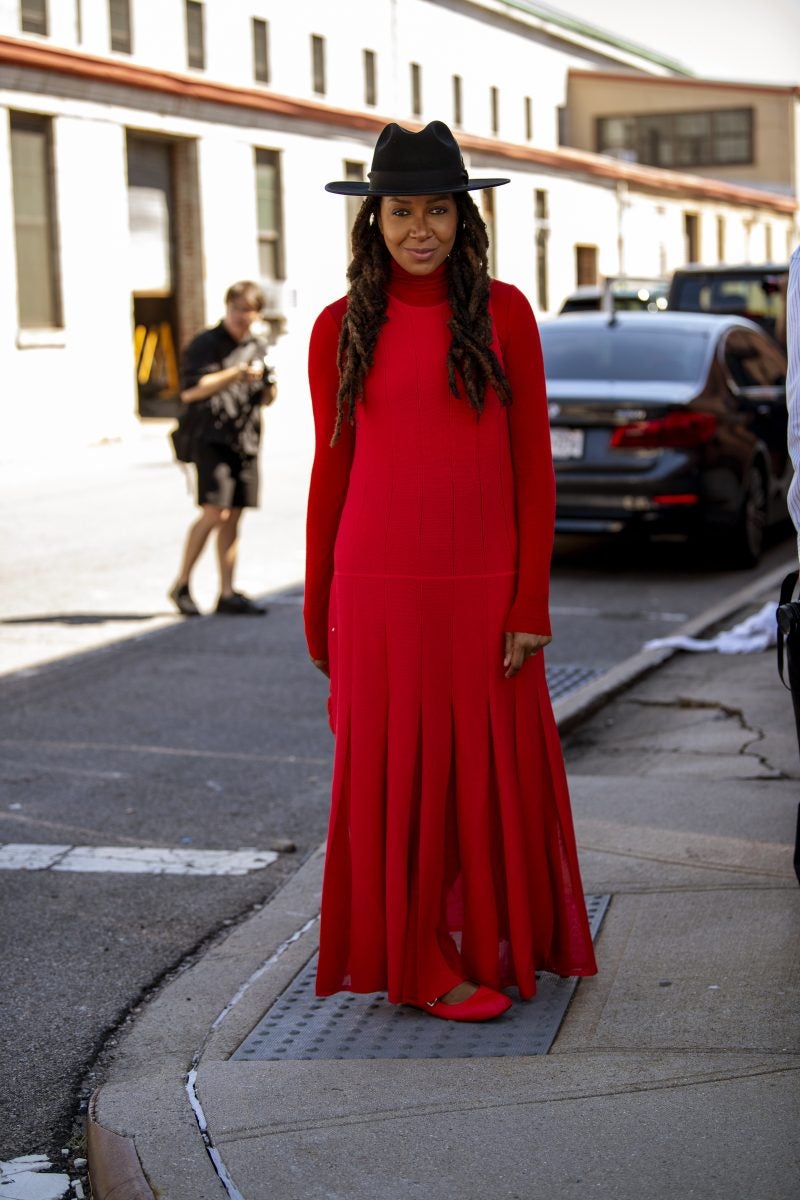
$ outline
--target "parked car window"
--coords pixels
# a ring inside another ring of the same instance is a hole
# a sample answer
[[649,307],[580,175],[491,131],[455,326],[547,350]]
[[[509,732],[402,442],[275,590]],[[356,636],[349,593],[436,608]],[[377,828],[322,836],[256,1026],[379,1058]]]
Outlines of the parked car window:
[[781,344],[785,344],[785,300],[787,271],[781,268],[761,268],[745,266],[739,270],[732,268],[711,268],[698,271],[675,271],[669,297],[669,308],[678,311],[692,311],[744,316],[756,322]]
[[549,379],[694,382],[702,377],[708,346],[708,336],[705,331],[665,330],[655,321],[652,329],[630,329],[617,325],[602,324],[592,329],[581,328],[579,339],[575,335],[568,321],[542,325],[541,331],[546,374]]
[[779,350],[766,339],[751,331],[743,329],[734,329],[727,336],[724,347],[725,363],[731,378],[739,388],[782,386],[785,382],[786,362]]

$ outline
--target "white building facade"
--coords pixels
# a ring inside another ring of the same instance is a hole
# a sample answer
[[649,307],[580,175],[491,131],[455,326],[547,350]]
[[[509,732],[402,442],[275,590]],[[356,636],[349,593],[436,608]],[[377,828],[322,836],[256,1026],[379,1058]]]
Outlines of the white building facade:
[[327,179],[365,177],[377,132],[390,119],[414,128],[439,118],[454,127],[473,173],[510,175],[511,185],[481,197],[492,240],[492,272],[522,288],[540,314],[555,311],[575,285],[609,273],[664,274],[687,260],[686,215],[694,217],[711,262],[784,257],[797,237],[796,197],[626,163],[559,145],[570,69],[624,70],[672,77],[678,65],[521,0],[365,0],[344,5],[312,0],[289,5],[269,0],[0,0],[0,358],[4,432],[13,447],[33,409],[43,437],[54,446],[122,437],[144,419],[164,418],[174,406],[179,349],[196,330],[218,318],[227,284],[240,277],[263,280],[279,337],[274,351],[282,398],[269,417],[272,447],[306,456],[312,439],[305,380],[306,339],[317,311],[344,291],[352,202],[323,192]]

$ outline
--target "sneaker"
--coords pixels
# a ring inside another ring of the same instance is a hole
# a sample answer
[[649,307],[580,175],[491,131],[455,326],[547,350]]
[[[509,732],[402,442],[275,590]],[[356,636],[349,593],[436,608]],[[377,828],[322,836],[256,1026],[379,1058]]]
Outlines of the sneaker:
[[180,613],[186,616],[200,616],[200,611],[192,598],[187,584],[180,585],[176,584],[168,593],[168,597],[175,605]]
[[268,610],[264,607],[260,606],[243,594],[234,592],[228,597],[219,596],[215,612],[219,614],[236,615],[266,615]]

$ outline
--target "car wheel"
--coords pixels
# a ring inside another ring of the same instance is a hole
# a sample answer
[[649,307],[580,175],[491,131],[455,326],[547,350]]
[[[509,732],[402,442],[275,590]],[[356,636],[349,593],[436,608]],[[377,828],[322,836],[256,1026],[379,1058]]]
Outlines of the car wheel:
[[729,556],[732,565],[745,568],[756,566],[762,556],[767,516],[767,490],[763,471],[758,465],[750,465],[745,480],[744,493],[736,523],[730,535]]

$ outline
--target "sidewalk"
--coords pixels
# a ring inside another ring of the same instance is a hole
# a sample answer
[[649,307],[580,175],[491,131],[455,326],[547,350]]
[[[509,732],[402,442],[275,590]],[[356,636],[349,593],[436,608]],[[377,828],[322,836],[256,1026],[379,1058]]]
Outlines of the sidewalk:
[[[480,1200],[522,1200],[551,1190],[561,1200],[696,1197],[706,1200],[789,1200],[797,1195],[800,1044],[798,954],[800,896],[791,863],[800,767],[789,698],[777,681],[773,652],[753,656],[675,655],[589,715],[569,700],[556,708],[562,719],[585,891],[613,897],[596,944],[601,973],[581,982],[549,1054],[494,1058],[232,1061],[231,1056],[315,952],[322,854],[314,854],[269,905],[231,932],[147,1005],[119,1047],[109,1076],[92,1100],[89,1125],[89,1159],[95,1200],[210,1200],[227,1195],[246,1200]],[[624,669],[603,688],[624,683]],[[751,607],[776,594],[772,586]]]

